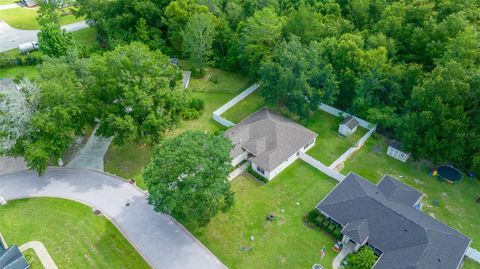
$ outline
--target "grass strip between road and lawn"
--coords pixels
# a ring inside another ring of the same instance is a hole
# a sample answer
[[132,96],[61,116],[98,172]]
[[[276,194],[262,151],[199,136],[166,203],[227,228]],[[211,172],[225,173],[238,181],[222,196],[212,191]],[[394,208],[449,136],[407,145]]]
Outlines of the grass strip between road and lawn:
[[[12,9],[0,10],[0,19],[4,21],[12,27],[22,30],[36,30],[41,29],[36,19],[37,17],[38,7],[32,8],[21,7]],[[70,8],[64,8],[60,13],[60,25],[64,25],[73,23],[79,21],[83,20],[83,18],[77,18],[71,13]]]

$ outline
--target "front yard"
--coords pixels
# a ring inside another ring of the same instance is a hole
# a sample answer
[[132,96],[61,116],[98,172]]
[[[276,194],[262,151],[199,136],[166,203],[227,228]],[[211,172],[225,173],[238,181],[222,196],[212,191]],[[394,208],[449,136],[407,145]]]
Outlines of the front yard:
[[[415,188],[425,194],[422,198],[424,203],[423,210],[438,219],[468,236],[473,239],[472,247],[480,250],[480,234],[479,230],[480,206],[475,200],[480,194],[480,181],[476,179],[472,179],[466,178],[461,182],[457,184],[451,184],[428,175],[432,167],[425,163],[411,162],[403,163],[390,157],[386,153],[387,143],[383,137],[379,135],[373,135],[366,143],[363,148],[354,154],[350,159],[346,161],[344,169],[340,172],[347,174],[352,171],[375,183],[377,183],[386,173]],[[434,206],[434,199],[439,202],[438,206]]]
[[[177,128],[167,133],[166,136],[176,136],[188,130],[194,130],[212,132],[225,128],[212,119],[212,112],[227,102],[249,86],[249,80],[240,75],[216,69],[207,69],[205,78],[191,78],[189,89],[194,97],[204,100],[205,106],[203,113],[198,119],[186,121],[180,121]],[[135,178],[139,187],[145,189],[141,175],[142,170],[149,163],[152,152],[152,147],[142,144],[129,143],[122,146],[111,145],[104,159],[105,171],[119,176],[126,179]],[[218,83],[212,82],[209,78],[213,76],[218,79]]]
[[[267,185],[247,174],[243,174],[232,181],[232,188],[235,193],[235,205],[229,212],[217,215],[207,227],[193,231],[194,235],[230,268],[310,268],[314,263],[319,263],[330,269],[335,254],[331,249],[334,243],[334,239],[324,233],[305,226],[302,219],[304,215],[314,208],[319,201],[335,186],[336,182],[302,161],[298,160]],[[265,221],[268,214],[275,214],[274,222]],[[326,249],[326,254],[324,258],[319,257],[323,245]],[[249,240],[252,235],[254,240]]]
[[[36,30],[40,28],[40,27],[36,19],[37,15],[38,8],[28,8],[23,7],[17,8],[4,10],[0,10],[0,19],[4,21],[11,26],[18,29],[27,30]],[[76,18],[73,16],[68,8],[66,8],[64,13],[61,12],[60,23],[62,25],[68,24],[82,20],[82,18]]]
[[[21,245],[27,242],[37,240],[43,243],[59,268],[149,268],[149,266],[111,222],[104,217],[94,215],[91,208],[73,201],[55,198],[33,198],[9,201],[6,206],[0,206],[0,231],[9,245],[14,244]],[[28,253],[28,260],[34,260],[34,265],[38,265],[38,258]]]
[[366,134],[367,130],[359,126],[358,127],[355,133],[348,137],[341,136],[338,132],[339,123],[342,121],[342,118],[334,116],[322,111],[317,111],[312,117],[302,122],[303,125],[318,134],[314,147],[309,150],[308,154],[328,166],[332,163],[357,142],[362,136]]

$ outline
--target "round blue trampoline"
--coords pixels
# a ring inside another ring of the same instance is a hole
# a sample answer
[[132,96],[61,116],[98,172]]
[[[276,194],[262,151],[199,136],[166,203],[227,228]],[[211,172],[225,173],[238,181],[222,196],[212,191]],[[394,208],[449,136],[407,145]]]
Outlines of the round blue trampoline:
[[438,176],[444,180],[445,180],[451,183],[457,183],[461,181],[462,179],[462,175],[460,171],[454,167],[449,165],[442,165],[437,168]]

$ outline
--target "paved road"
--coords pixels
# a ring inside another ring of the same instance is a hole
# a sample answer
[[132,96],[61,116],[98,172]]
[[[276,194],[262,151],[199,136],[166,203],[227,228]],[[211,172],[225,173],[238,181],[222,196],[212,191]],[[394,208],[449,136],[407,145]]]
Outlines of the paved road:
[[105,138],[101,136],[96,136],[97,127],[94,131],[90,136],[86,144],[74,157],[65,167],[72,168],[81,168],[90,169],[98,171],[104,171],[104,156],[107,151],[112,140],[111,138]]
[[[37,41],[38,30],[22,30],[14,28],[9,25],[4,21],[0,20],[0,52],[2,52],[14,49],[18,47],[18,45],[29,42]],[[85,21],[81,21],[70,24],[61,27],[69,32],[77,31],[89,27]]]
[[[79,201],[99,209],[112,221],[153,268],[182,269],[189,268],[202,269],[226,268],[186,230],[166,215],[155,213],[152,206],[147,203],[145,194],[131,185],[121,180],[101,173],[88,170],[61,168],[50,168],[43,177],[39,177],[33,172],[27,171],[0,176],[0,196],[10,199],[29,197],[60,197]],[[130,205],[126,206],[127,201]]]
[[0,175],[13,173],[14,172],[22,171],[27,169],[26,163],[25,162],[23,158],[18,158],[0,157]]
[[15,3],[14,4],[10,4],[0,5],[0,10],[4,10],[16,8],[20,8],[21,6],[19,4]]

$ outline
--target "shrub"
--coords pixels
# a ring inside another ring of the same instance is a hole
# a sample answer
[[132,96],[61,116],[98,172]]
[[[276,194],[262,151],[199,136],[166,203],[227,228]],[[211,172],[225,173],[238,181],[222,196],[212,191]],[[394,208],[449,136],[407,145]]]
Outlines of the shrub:
[[219,80],[218,82],[218,76],[214,75],[210,75],[212,76],[209,76],[209,81],[215,84],[218,84]]
[[318,216],[315,220],[315,224],[320,227],[321,227],[322,223],[323,223],[327,220],[326,219],[323,215],[318,215]]
[[268,183],[268,180],[260,175],[255,171],[253,169],[251,165],[250,165],[247,170],[247,172],[262,182],[267,183]]
[[374,253],[372,249],[368,247],[363,247],[357,252],[352,254],[349,258],[349,260],[350,268],[355,269],[368,269],[372,268],[375,263],[377,259],[377,257]]
[[316,218],[319,216],[319,212],[315,209],[314,209],[309,212],[308,212],[306,216],[306,220],[311,223],[315,223]]
[[200,113],[196,110],[191,108],[187,108],[183,110],[181,114],[182,118],[186,120],[190,120],[198,118],[200,115]]
[[194,109],[197,111],[202,111],[204,108],[205,104],[203,100],[198,98],[192,98],[189,103],[189,108]]

